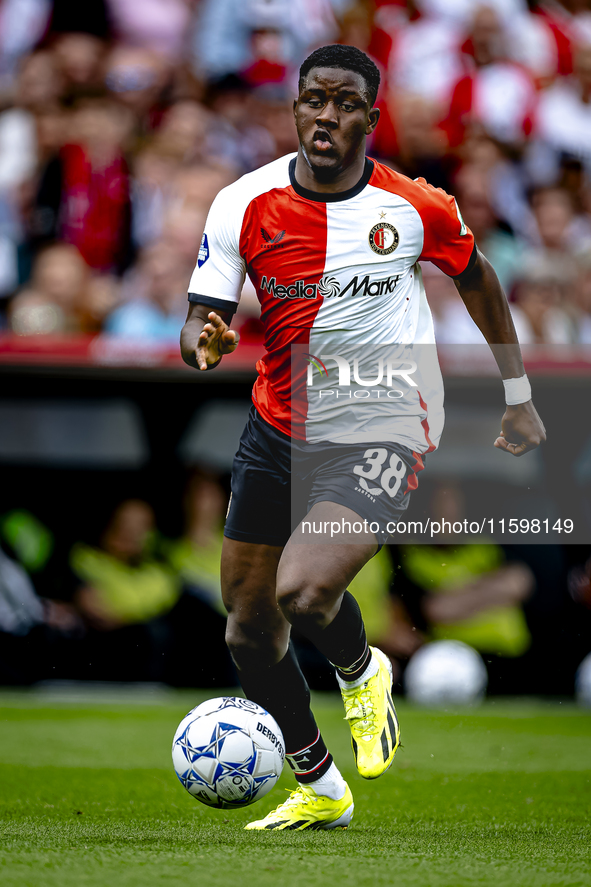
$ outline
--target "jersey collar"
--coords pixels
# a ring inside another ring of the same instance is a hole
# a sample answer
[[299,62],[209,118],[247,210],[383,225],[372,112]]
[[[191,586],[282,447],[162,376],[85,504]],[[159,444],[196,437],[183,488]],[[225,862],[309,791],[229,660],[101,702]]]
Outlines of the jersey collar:
[[374,169],[374,165],[373,161],[366,157],[364,171],[362,176],[355,186],[345,191],[330,193],[319,192],[306,189],[297,182],[295,176],[296,156],[289,162],[289,173],[291,185],[296,193],[300,196],[311,201],[324,203],[344,201],[352,198],[359,194],[367,185]]

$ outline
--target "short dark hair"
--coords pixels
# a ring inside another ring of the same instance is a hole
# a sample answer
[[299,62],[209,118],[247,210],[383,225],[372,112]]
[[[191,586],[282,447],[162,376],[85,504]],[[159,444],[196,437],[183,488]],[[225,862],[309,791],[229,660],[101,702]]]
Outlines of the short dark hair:
[[305,79],[312,68],[336,68],[354,72],[362,76],[367,86],[369,103],[371,108],[375,103],[380,83],[380,72],[376,65],[364,52],[353,46],[336,44],[332,44],[316,49],[305,59],[300,68],[298,85],[300,92],[303,88]]

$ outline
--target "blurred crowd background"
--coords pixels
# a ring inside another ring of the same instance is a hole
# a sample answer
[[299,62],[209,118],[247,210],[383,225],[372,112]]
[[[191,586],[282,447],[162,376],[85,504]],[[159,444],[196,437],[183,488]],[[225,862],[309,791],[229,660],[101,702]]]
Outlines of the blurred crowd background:
[[[201,466],[188,475],[174,534],[161,531],[172,523],[143,498],[114,499],[76,512],[77,531],[65,532],[62,521],[51,528],[28,509],[11,509],[0,516],[0,685],[28,685],[43,681],[156,681],[179,687],[236,687],[237,676],[224,643],[225,613],[221,595],[219,566],[228,496],[227,481]],[[479,652],[487,668],[489,694],[572,696],[578,667],[591,652],[591,545],[501,545],[454,535],[433,544],[386,545],[348,585],[360,604],[369,640],[391,656],[396,692],[402,692],[404,671],[416,652],[432,641],[458,641]],[[293,638],[303,671],[313,689],[337,690],[333,668],[306,639],[294,633]],[[452,520],[460,494],[452,483],[439,483],[435,493],[442,499],[441,514]]]
[[[208,208],[217,191],[243,174],[297,148],[291,112],[299,64],[315,46],[338,41],[358,46],[373,57],[382,71],[381,120],[369,153],[411,177],[421,176],[456,195],[464,217],[497,272],[509,296],[522,343],[591,343],[591,7],[589,0],[293,0],[91,0],[79,5],[63,0],[1,0],[0,17],[0,326],[20,336],[69,333],[113,335],[121,340],[176,344],[186,307],[186,291]],[[441,342],[481,342],[480,335],[463,310],[452,282],[429,265],[424,275]],[[258,302],[247,284],[239,323],[257,314]],[[256,320],[248,329],[257,336]]]
[[[367,153],[408,176],[421,176],[456,196],[463,215],[507,291],[521,343],[591,345],[591,0],[160,0],[0,0],[0,337],[100,337],[143,349],[176,348],[186,313],[186,295],[208,209],[219,190],[249,171],[298,148],[292,114],[299,64],[312,49],[330,42],[353,44],[370,54],[382,71],[381,120]],[[223,645],[224,615],[219,586],[219,558],[229,479],[201,466],[183,480],[184,498],[172,523],[150,500],[148,485],[136,497],[104,496],[98,508],[81,505],[80,522],[67,534],[46,502],[0,507],[0,683],[25,684],[45,679],[160,680],[179,686],[230,686],[236,679]],[[453,637],[479,649],[489,669],[490,692],[572,693],[576,666],[591,649],[591,546],[500,546],[456,540],[437,546],[384,548],[351,586],[361,601],[371,639],[391,654],[399,680],[411,655],[428,640]],[[427,263],[423,273],[440,343],[482,342],[450,279]],[[261,339],[256,295],[247,282],[237,322],[246,341]],[[333,687],[331,671],[300,638],[298,652],[313,687]],[[456,493],[451,487],[438,492],[453,511]]]

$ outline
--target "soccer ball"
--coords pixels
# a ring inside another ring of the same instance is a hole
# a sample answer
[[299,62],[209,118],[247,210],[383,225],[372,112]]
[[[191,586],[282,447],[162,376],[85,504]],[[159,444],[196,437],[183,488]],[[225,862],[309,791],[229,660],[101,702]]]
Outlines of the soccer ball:
[[237,697],[224,697],[209,700],[194,708],[181,722],[174,736],[172,748],[173,766],[180,782],[194,798],[209,806],[219,808],[237,808],[246,806],[260,799],[272,789],[281,774],[285,756],[285,748],[282,733],[273,717],[256,703]]
[[404,680],[406,695],[413,701],[421,705],[438,707],[447,704],[467,705],[480,701],[484,694],[488,680],[486,668],[479,654],[471,647],[459,641],[443,640],[427,644],[419,649],[411,659],[405,671]]
[[591,708],[591,652],[582,661],[576,673],[575,688],[576,699],[579,705],[584,707]]

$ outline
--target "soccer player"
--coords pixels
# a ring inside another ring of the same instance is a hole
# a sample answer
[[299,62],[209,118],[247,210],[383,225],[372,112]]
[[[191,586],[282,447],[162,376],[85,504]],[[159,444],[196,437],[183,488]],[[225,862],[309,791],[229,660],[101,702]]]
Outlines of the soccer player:
[[[404,414],[385,431],[379,404],[362,421],[382,423],[378,431],[347,433],[338,408],[334,414],[335,430],[314,438],[312,409],[294,431],[291,380],[291,346],[302,346],[305,354],[331,334],[367,353],[386,343],[434,343],[433,326],[417,261],[431,261],[453,278],[468,310],[493,350],[505,385],[507,405],[496,446],[518,457],[545,440],[544,428],[534,408],[507,302],[492,267],[478,250],[453,198],[422,180],[413,181],[366,157],[365,142],[378,123],[379,112],[374,106],[379,84],[379,70],[361,50],[336,44],[315,50],[302,64],[294,114],[300,150],[253,172],[221,191],[211,207],[189,293],[190,308],[180,341],[184,361],[201,371],[209,371],[238,346],[238,335],[229,328],[247,272],[261,301],[266,353],[257,368],[251,412],[234,464],[221,567],[223,594],[228,613],[227,640],[246,696],[273,714],[284,733],[287,757],[299,787],[265,819],[249,823],[247,829],[294,829],[347,827],[353,814],[353,799],[322,738],[311,711],[309,691],[289,643],[291,625],[312,641],[336,668],[358,772],[370,780],[390,768],[401,737],[392,698],[390,661],[380,650],[368,647],[360,609],[346,586],[386,539],[367,528],[373,520],[381,527],[405,509],[425,455],[436,447],[442,424],[439,394],[429,402],[413,387]],[[292,470],[303,464],[296,486],[307,491],[306,522],[367,522],[365,532],[340,545],[306,540],[301,526],[293,528],[290,511]],[[301,438],[323,441],[330,458],[307,469]],[[355,421],[357,401],[346,414]]]

